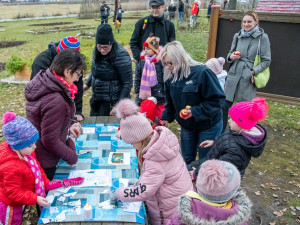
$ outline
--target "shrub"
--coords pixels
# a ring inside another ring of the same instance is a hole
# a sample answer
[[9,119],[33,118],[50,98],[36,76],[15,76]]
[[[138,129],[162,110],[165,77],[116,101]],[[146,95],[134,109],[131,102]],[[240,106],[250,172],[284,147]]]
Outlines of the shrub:
[[10,60],[9,59],[7,63],[6,64],[6,68],[10,73],[14,74],[19,71],[22,70],[23,67],[27,65],[28,65],[27,61],[23,58],[19,56],[12,56]]

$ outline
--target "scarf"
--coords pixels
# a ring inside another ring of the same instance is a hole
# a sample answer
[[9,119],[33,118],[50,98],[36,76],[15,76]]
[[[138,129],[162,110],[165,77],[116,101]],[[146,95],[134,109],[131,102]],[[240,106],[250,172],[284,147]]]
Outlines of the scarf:
[[194,198],[199,200],[203,202],[204,203],[217,208],[231,209],[232,207],[232,203],[230,199],[228,202],[222,203],[216,203],[210,202],[204,199],[201,195],[196,192],[192,191],[189,191],[185,194],[191,198]]
[[144,99],[146,99],[151,96],[151,87],[152,87],[158,84],[156,71],[155,67],[155,63],[152,61],[155,59],[156,55],[155,54],[151,57],[145,56],[145,62],[142,74],[141,83],[140,87],[139,98]]
[[40,170],[36,161],[33,156],[29,155],[28,156],[24,156],[25,161],[27,162],[29,166],[33,173],[35,181],[35,192],[36,192],[38,196],[45,197],[46,197],[44,183],[42,179],[41,171]]
[[76,85],[74,84],[69,85],[65,80],[64,78],[63,80],[63,77],[57,75],[55,71],[52,72],[54,76],[64,84],[71,93],[73,100],[75,97],[76,92],[77,94],[78,89]]
[[243,29],[241,29],[241,37],[249,37],[259,29],[257,25],[256,27],[251,30],[252,31],[247,32]]
[[251,128],[251,130],[249,131],[242,131],[241,134],[242,135],[247,139],[255,146],[257,146],[261,144],[264,139],[265,135],[265,133],[263,129],[259,126],[256,125],[255,127]]

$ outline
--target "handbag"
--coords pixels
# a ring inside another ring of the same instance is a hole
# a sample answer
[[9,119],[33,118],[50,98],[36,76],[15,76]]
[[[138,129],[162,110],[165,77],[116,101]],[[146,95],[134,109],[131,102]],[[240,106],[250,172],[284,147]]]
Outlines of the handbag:
[[[255,75],[254,76],[255,86],[258,88],[262,88],[266,86],[270,77],[270,71],[269,67],[263,71]],[[254,67],[260,64],[261,63],[260,50],[260,42],[261,38],[260,37],[258,45],[257,52],[254,63]]]

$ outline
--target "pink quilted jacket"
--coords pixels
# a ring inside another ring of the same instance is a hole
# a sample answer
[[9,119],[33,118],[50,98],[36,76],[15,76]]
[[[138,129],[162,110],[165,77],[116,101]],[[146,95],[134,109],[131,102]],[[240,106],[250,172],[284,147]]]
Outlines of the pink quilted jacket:
[[193,189],[192,182],[190,178],[184,161],[180,153],[180,148],[177,137],[168,129],[164,127],[156,127],[154,131],[154,135],[148,145],[144,150],[144,159],[142,171],[142,174],[136,186],[120,188],[116,190],[117,197],[122,201],[146,201],[147,204],[151,225],[163,225],[170,219],[173,213],[177,212],[177,208],[179,197],[188,191]]

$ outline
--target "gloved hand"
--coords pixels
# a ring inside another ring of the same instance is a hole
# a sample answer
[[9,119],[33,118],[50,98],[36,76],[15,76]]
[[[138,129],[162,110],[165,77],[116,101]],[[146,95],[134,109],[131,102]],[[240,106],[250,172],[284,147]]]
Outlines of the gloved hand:
[[77,177],[75,178],[67,179],[63,179],[63,183],[64,187],[75,186],[75,185],[79,185],[83,183],[84,179],[83,177]]
[[110,204],[112,205],[116,205],[118,200],[118,198],[115,192],[116,191],[111,191],[109,195],[110,199]]
[[139,180],[137,179],[130,179],[128,182],[128,186],[131,187],[132,186],[136,186]]
[[54,180],[51,180],[45,188],[46,192],[47,191],[59,188],[60,187],[62,187],[62,181],[57,179],[52,179]]

